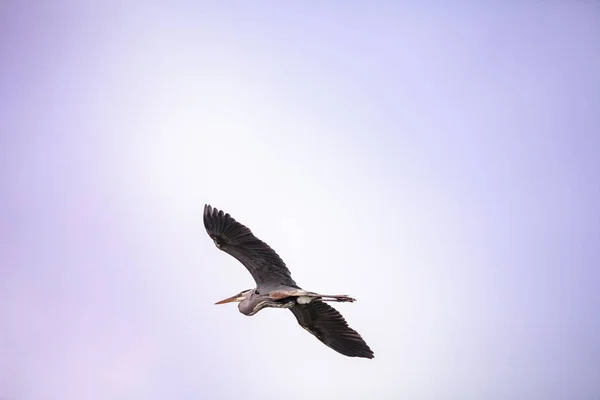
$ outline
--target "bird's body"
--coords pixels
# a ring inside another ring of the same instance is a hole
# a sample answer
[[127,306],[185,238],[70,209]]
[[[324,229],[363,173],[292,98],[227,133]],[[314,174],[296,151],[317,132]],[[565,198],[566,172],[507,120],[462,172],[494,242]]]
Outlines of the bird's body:
[[207,205],[204,209],[204,224],[208,234],[219,249],[233,256],[247,268],[256,282],[256,288],[247,290],[216,303],[221,304],[237,301],[240,312],[251,317],[265,307],[290,309],[295,316],[299,324],[325,344],[340,353],[352,357],[374,358],[373,352],[358,333],[349,327],[345,320],[337,310],[325,303],[326,301],[351,302],[356,300],[345,295],[325,295],[307,291],[300,288],[292,278],[290,272],[280,257],[265,243],[255,237],[249,229],[224,212]]

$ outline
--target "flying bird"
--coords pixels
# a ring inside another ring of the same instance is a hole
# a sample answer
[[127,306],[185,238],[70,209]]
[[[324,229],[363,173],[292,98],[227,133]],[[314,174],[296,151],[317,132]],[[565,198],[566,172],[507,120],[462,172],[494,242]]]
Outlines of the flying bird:
[[346,295],[325,295],[307,291],[300,288],[292,278],[289,270],[284,262],[272,248],[255,236],[250,229],[238,222],[229,214],[205,204],[203,219],[206,230],[214,242],[217,248],[231,255],[244,265],[253,277],[256,284],[256,288],[246,290],[214,304],[238,302],[239,311],[248,316],[252,316],[265,307],[286,308],[292,312],[301,326],[330,348],[346,356],[374,359],[374,353],[356,331],[349,327],[345,319],[337,310],[326,303],[327,301],[344,302],[352,302],[356,300]]

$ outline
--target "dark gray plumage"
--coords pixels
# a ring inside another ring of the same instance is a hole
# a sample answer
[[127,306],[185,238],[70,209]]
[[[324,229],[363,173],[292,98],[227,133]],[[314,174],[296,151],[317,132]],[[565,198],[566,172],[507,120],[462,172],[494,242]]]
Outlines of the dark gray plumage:
[[278,254],[265,243],[253,235],[249,228],[239,223],[228,214],[206,205],[204,213],[204,222],[207,232],[219,249],[233,256],[247,268],[258,286],[284,285],[293,287],[297,287],[288,268]]
[[221,304],[237,301],[240,312],[246,315],[254,315],[263,307],[289,308],[301,326],[329,347],[342,354],[351,357],[373,358],[374,354],[359,334],[349,326],[341,314],[324,301],[351,302],[356,301],[345,295],[326,295],[305,291],[296,284],[282,259],[265,243],[252,234],[250,229],[238,222],[229,214],[205,204],[204,213],[204,224],[207,232],[219,249],[233,256],[246,267],[256,282],[256,288],[244,291],[236,295],[216,303]]

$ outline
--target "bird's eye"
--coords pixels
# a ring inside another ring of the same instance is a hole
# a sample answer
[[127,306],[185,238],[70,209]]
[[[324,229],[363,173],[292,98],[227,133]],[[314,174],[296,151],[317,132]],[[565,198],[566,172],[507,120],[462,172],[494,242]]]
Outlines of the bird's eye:
[[257,295],[259,295],[260,294],[258,290],[259,289],[255,289],[254,293]]

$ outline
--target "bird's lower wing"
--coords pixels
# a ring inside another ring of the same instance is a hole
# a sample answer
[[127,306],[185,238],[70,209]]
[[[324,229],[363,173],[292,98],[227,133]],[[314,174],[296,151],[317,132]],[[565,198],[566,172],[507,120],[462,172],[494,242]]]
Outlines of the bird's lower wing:
[[342,354],[351,357],[374,358],[374,354],[367,344],[357,332],[349,327],[343,316],[335,309],[329,305],[319,300],[314,300],[307,304],[298,304],[290,309],[297,319],[299,324],[305,329],[329,347]]

